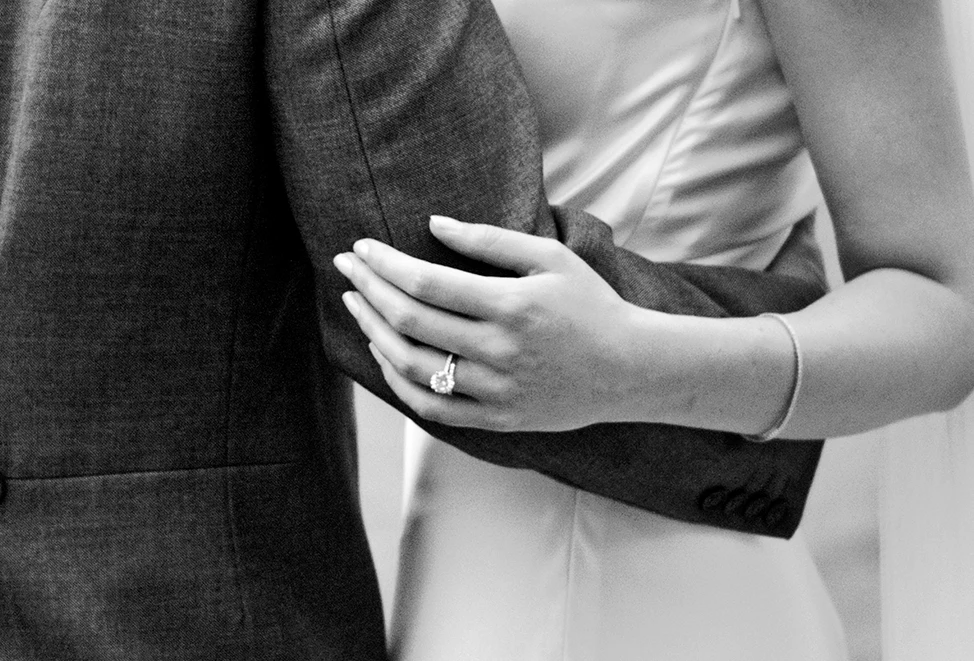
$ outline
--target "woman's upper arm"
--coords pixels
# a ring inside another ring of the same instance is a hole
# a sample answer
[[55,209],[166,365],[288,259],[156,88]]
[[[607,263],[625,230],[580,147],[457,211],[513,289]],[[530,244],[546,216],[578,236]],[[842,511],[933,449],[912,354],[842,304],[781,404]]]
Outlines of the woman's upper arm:
[[793,94],[801,125],[835,223],[841,259],[847,278],[881,267],[901,268],[927,276],[974,300],[974,200],[958,106],[944,40],[940,0],[759,0],[786,79]]

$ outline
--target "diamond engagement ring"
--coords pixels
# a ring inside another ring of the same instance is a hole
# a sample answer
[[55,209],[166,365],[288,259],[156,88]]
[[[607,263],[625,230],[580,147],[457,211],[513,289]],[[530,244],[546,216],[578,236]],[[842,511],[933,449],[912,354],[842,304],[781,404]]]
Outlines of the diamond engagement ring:
[[455,355],[451,353],[447,357],[445,365],[443,369],[434,373],[430,379],[430,387],[435,393],[450,396],[452,394],[455,384],[454,374],[456,365]]

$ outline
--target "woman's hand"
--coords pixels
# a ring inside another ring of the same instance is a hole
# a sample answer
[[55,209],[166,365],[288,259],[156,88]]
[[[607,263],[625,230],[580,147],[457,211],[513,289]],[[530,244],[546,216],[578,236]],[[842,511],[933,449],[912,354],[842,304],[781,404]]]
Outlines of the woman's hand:
[[[471,258],[516,272],[516,278],[479,276],[412,258],[380,242],[365,239],[354,244],[354,252],[337,256],[334,263],[358,290],[344,294],[345,303],[370,341],[372,350],[392,390],[421,417],[444,424],[507,431],[519,430],[554,431],[575,428],[613,418],[626,390],[627,370],[625,331],[632,309],[596,272],[560,243],[491,226],[466,224],[442,217],[433,217],[429,225],[434,235],[448,247]],[[430,375],[444,368],[448,352],[457,355],[454,396],[443,396],[430,390]]]

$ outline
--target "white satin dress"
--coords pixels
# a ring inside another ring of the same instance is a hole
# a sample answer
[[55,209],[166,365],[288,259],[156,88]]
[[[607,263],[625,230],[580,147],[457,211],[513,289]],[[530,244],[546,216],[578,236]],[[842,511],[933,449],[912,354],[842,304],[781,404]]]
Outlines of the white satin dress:
[[[785,541],[675,521],[560,484],[531,471],[501,468],[470,457],[410,425],[407,431],[405,491],[406,513],[390,650],[397,661],[833,661],[847,658],[842,628],[800,534]],[[546,187],[553,203],[583,207],[613,226],[616,243],[655,260],[766,268],[797,222],[821,204],[820,192],[758,8],[746,0],[494,0],[522,65],[542,121]]]

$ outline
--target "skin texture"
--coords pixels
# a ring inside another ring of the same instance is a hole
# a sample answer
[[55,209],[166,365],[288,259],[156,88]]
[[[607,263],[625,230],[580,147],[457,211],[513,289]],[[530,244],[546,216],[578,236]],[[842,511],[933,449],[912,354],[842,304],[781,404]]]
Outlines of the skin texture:
[[[846,284],[789,318],[801,341],[806,368],[797,408],[782,437],[799,439],[851,434],[912,415],[954,407],[974,388],[974,201],[937,0],[762,0],[761,5],[832,215]],[[396,394],[424,417],[454,425],[499,429],[554,430],[604,421],[648,421],[752,434],[772,426],[786,404],[795,372],[791,344],[783,328],[770,319],[708,319],[662,314],[632,307],[594,281],[599,277],[556,242],[515,235],[494,228],[432,223],[431,230],[448,248],[515,271],[521,278],[500,280],[455,274],[408,258],[377,242],[362,242],[335,262],[358,292],[345,296]],[[447,398],[429,392],[428,376],[443,365],[446,350],[459,354],[457,397]]]

